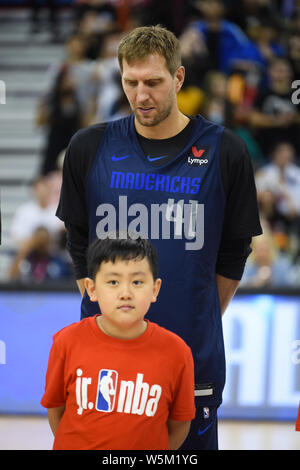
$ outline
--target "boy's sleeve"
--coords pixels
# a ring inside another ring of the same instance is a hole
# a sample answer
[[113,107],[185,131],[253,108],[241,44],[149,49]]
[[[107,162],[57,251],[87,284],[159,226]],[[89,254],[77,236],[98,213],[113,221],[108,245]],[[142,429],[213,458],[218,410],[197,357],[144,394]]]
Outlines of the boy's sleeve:
[[194,386],[194,363],[192,355],[190,348],[186,345],[184,356],[185,360],[178,379],[177,386],[175,390],[174,398],[170,412],[169,417],[170,419],[180,421],[188,421],[192,420],[195,416],[195,409]]
[[295,426],[296,431],[300,431],[300,404],[299,402],[298,414],[296,422],[296,428]]
[[65,363],[64,356],[54,336],[54,340],[50,351],[46,376],[45,392],[40,402],[43,407],[48,408],[52,408],[62,406],[65,404],[66,394],[65,395],[64,374],[64,367]]

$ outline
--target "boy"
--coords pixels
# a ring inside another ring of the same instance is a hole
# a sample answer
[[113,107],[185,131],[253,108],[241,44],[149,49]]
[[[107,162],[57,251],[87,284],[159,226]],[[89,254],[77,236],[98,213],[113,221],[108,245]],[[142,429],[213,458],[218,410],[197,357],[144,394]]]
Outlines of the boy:
[[81,450],[91,449],[130,450],[178,449],[188,434],[191,421],[195,416],[194,393],[194,371],[191,350],[181,338],[144,318],[152,302],[156,301],[162,281],[158,278],[158,265],[156,251],[149,241],[144,239],[108,239],[94,241],[89,248],[87,257],[89,277],[85,279],[85,286],[91,301],[98,302],[101,314],[86,318],[63,329],[55,335],[50,354],[46,379],[46,388],[41,404],[48,409],[49,424],[55,437],[53,449],[58,450],[74,449]]

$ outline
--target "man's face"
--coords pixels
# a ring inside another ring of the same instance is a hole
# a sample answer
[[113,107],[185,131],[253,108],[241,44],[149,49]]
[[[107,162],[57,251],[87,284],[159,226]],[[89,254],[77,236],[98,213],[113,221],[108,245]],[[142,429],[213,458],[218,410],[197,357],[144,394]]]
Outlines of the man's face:
[[283,61],[278,61],[270,67],[270,77],[273,82],[275,82],[279,81],[280,82],[285,81],[283,82],[290,81],[292,78],[292,73],[289,64]]
[[184,78],[184,67],[179,67],[173,77],[167,68],[165,58],[157,54],[152,54],[145,59],[136,61],[130,65],[123,59],[123,67],[122,80],[123,88],[136,119],[140,125],[149,127],[158,125],[168,117],[177,104],[176,95],[180,89]]
[[283,169],[289,164],[293,161],[293,154],[294,156],[293,148],[291,145],[287,144],[281,144],[276,150],[273,155],[273,161],[279,168]]

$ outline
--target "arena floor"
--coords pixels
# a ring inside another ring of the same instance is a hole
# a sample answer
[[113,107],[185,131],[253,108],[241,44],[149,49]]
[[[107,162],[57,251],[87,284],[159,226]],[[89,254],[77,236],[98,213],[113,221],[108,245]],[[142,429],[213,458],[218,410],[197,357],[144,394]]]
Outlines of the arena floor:
[[[300,433],[296,432],[294,428],[294,423],[245,421],[226,421],[220,421],[219,428],[219,442],[220,450],[300,450]],[[47,418],[36,416],[0,416],[0,450],[46,450],[51,449],[52,443],[52,437]]]

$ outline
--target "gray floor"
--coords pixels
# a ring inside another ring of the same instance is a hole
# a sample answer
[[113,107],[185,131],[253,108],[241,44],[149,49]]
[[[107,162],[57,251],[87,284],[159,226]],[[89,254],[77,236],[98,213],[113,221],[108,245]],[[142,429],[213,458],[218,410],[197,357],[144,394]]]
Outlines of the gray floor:
[[[300,432],[295,432],[294,423],[263,422],[227,421],[221,421],[219,425],[219,442],[220,450],[300,450]],[[47,418],[44,417],[0,416],[0,450],[46,450],[51,449],[52,443],[52,437]]]

